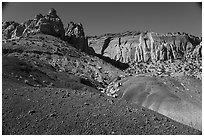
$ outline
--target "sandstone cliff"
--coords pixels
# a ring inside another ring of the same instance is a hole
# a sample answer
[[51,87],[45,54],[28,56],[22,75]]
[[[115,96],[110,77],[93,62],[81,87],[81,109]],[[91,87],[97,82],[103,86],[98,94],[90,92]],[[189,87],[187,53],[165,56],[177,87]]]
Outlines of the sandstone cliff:
[[165,35],[161,35],[153,32],[125,32],[127,33],[119,34],[112,34],[104,35],[100,37],[93,37],[89,38],[89,46],[93,48],[97,54],[99,54],[124,63],[137,62],[150,62],[150,61],[154,62],[160,60],[171,60],[182,58],[189,54],[193,55],[197,57],[201,57],[202,53],[201,52],[202,47],[200,43],[201,43],[201,38],[186,34],[187,33],[169,33]]

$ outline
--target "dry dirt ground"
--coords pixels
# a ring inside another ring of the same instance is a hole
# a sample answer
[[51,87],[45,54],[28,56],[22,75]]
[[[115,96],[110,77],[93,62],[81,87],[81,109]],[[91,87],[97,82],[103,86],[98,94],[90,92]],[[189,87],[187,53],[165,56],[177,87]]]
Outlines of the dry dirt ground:
[[124,134],[122,135],[131,134],[201,134],[201,132],[176,122],[160,114],[154,112],[145,108],[134,105],[127,104],[125,101],[108,97],[94,90],[90,91],[87,87],[79,90],[75,90],[62,88],[48,88],[26,87],[13,88],[9,87],[3,91],[3,103],[2,124],[3,134],[78,134]]
[[106,87],[113,79],[125,73],[96,57],[91,56],[81,52],[73,48],[62,41],[53,37],[44,35],[39,35],[30,38],[12,41],[3,44],[2,67],[2,135],[33,134],[73,134],[77,135],[90,134],[125,134],[123,135],[132,134],[166,134],[202,134],[202,132],[177,122],[160,114],[139,105],[129,103],[122,99],[118,98],[114,98],[100,92],[99,89]]

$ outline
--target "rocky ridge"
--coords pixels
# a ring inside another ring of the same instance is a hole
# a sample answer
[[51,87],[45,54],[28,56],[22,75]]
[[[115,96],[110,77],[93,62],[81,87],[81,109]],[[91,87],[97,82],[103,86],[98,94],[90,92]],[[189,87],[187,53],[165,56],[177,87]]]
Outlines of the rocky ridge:
[[34,19],[28,20],[20,24],[13,21],[4,22],[2,23],[2,27],[3,41],[6,42],[6,40],[19,39],[23,37],[29,37],[30,35],[34,35],[39,33],[51,35],[73,44],[77,49],[80,49],[84,51],[90,51],[91,53],[91,49],[88,46],[88,42],[86,37],[84,31],[83,27],[81,23],[77,23],[71,22],[64,28],[63,24],[60,18],[59,18],[55,9],[51,8],[46,16],[41,14],[36,15]]

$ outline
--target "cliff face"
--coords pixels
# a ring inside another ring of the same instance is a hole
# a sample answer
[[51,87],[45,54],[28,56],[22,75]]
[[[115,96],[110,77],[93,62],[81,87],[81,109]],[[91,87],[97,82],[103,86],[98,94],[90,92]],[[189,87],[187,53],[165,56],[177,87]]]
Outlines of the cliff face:
[[182,58],[189,54],[193,56],[196,55],[196,57],[201,57],[201,52],[202,47],[200,43],[202,39],[191,35],[178,33],[174,34],[160,35],[156,33],[152,32],[142,32],[140,33],[130,33],[118,35],[119,34],[111,35],[106,35],[101,37],[93,38],[95,37],[89,38],[89,46],[93,48],[97,54],[100,54],[104,56],[109,57],[112,59],[114,59],[124,63],[137,62],[147,62],[151,61],[154,62],[159,60],[163,60],[176,59]]

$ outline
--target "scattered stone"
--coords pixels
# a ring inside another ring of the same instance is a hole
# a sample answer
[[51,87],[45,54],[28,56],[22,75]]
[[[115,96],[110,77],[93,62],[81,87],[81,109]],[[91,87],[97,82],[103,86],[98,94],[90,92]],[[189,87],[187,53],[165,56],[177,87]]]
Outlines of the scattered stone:
[[24,83],[28,84],[26,83],[30,82],[28,80],[24,80]]
[[30,110],[28,113],[28,114],[32,115],[37,112],[34,110]]
[[50,117],[54,117],[58,116],[54,113],[53,113],[48,116]]
[[83,104],[88,106],[90,104],[86,102]]

